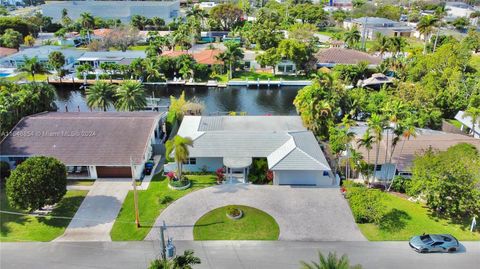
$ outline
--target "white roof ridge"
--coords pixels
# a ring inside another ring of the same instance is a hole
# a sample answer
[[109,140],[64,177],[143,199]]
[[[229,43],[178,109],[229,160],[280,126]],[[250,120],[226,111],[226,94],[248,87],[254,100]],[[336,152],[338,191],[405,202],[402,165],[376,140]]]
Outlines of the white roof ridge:
[[293,150],[297,148],[293,136],[291,136],[288,132],[287,134],[291,137],[287,141],[278,148],[271,153],[267,156],[267,162],[268,162],[269,157],[273,158],[272,155],[276,152],[282,149],[287,146],[288,143],[293,143],[294,146],[290,149],[280,158],[273,164],[271,166],[269,169],[271,169],[273,168],[290,154]]
[[[324,164],[309,154],[307,153],[299,147],[297,145],[295,141],[295,139],[292,135],[292,139],[294,140],[295,148],[297,149],[308,157],[310,158],[319,164],[323,167],[329,169],[331,168],[325,166],[325,164]],[[303,131],[306,132],[308,131]]]

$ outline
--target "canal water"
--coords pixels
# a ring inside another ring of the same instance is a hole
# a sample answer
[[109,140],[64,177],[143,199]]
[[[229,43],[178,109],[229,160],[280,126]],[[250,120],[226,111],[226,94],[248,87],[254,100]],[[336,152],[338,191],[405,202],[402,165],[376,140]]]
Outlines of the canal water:
[[[245,112],[249,115],[264,115],[268,114],[275,115],[295,115],[296,113],[293,101],[300,87],[263,88],[231,87],[224,88],[190,87],[180,87],[152,86],[148,85],[146,89],[148,97],[160,98],[161,104],[168,105],[171,96],[178,97],[184,90],[187,100],[194,98],[204,105],[204,115],[222,114],[232,111],[241,112]],[[57,88],[57,94],[56,103],[58,107],[58,111],[65,111],[67,106],[68,111],[85,111],[91,111],[86,102],[85,91],[76,87],[66,86]],[[109,110],[114,111],[113,106]]]

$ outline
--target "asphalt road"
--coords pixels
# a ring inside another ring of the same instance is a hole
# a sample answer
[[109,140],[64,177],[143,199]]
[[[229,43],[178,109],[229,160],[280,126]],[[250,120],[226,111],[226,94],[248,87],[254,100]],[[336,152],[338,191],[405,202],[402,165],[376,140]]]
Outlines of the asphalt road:
[[[303,260],[308,261],[317,260],[318,249],[324,253],[335,251],[339,254],[347,254],[353,264],[360,264],[365,268],[430,268],[439,269],[444,268],[465,269],[479,268],[480,260],[480,242],[465,242],[462,249],[456,253],[419,254],[412,251],[406,242],[314,242],[280,241],[263,242],[253,241],[179,241],[175,243],[178,252],[188,249],[194,249],[196,255],[201,258],[202,264],[194,268],[225,268],[229,269],[244,268],[260,268],[264,269],[299,268],[299,261]],[[146,268],[151,259],[159,255],[159,241],[154,241],[137,242],[61,242],[39,243],[0,243],[0,269],[40,268]]]

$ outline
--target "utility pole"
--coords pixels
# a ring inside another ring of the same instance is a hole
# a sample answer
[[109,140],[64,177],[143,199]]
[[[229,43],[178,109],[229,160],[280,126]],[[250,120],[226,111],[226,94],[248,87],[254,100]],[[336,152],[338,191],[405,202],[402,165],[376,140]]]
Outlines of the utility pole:
[[365,15],[364,20],[362,35],[362,50],[365,50],[366,34],[367,21],[367,17]]
[[134,166],[132,158],[130,156],[131,167],[132,179],[132,183],[134,195],[134,199],[135,215],[135,220],[136,226],[138,229],[141,225],[140,224],[139,215],[138,204],[138,200],[137,187],[135,178],[134,173]]

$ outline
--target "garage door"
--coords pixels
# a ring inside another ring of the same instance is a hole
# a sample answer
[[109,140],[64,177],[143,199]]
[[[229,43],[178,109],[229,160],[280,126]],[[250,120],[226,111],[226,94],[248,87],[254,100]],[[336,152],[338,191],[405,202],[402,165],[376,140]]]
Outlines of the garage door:
[[275,171],[275,176],[279,185],[294,185],[327,186],[332,185],[331,179],[327,176],[323,176],[323,171]]
[[100,178],[131,178],[131,168],[129,167],[113,167],[101,166],[97,166],[96,168],[97,172],[97,176]]

